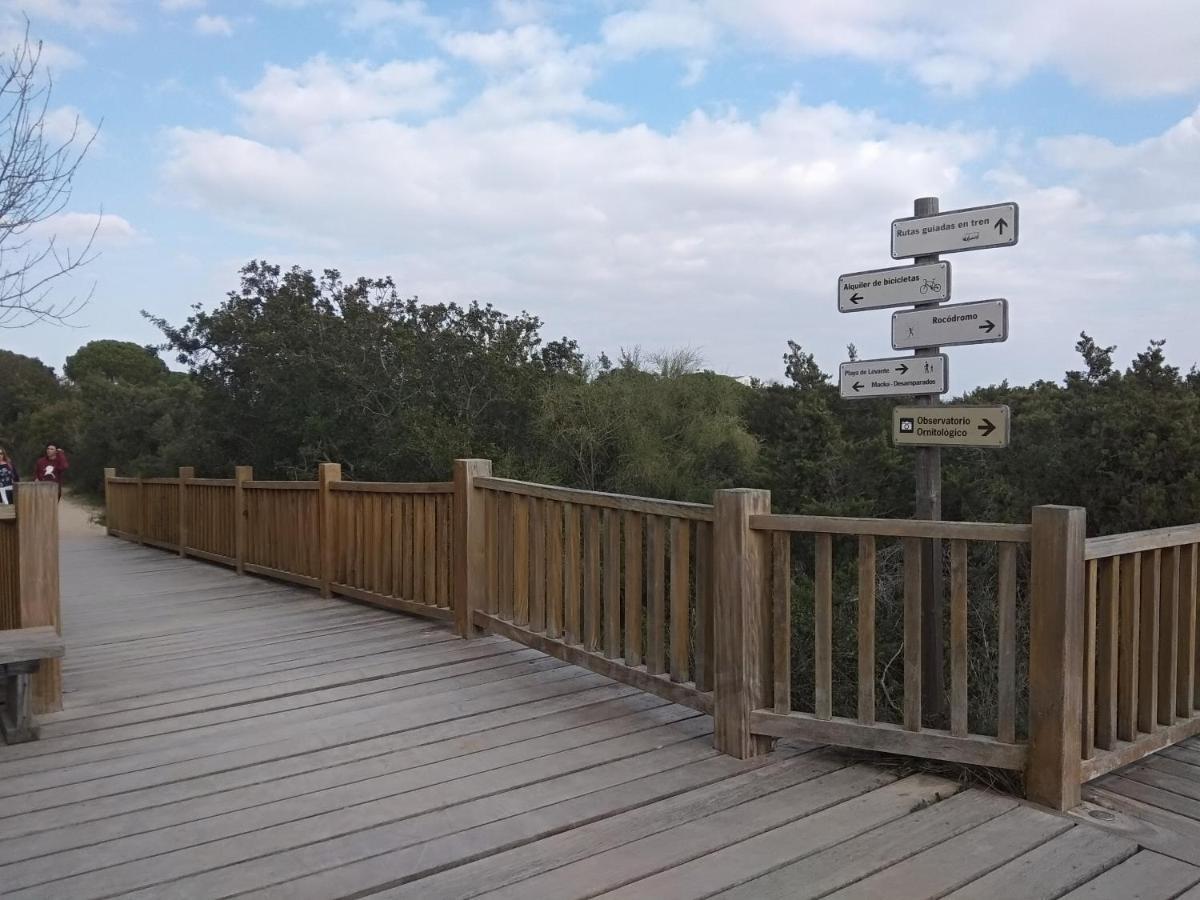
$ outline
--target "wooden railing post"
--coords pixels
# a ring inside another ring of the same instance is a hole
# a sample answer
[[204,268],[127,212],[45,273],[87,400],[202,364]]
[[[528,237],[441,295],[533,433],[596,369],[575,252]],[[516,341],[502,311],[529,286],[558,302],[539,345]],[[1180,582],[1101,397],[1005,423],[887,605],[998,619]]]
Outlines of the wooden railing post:
[[761,490],[717,490],[714,499],[715,515],[713,557],[715,571],[714,626],[716,645],[714,707],[715,730],[714,745],[721,752],[743,759],[769,752],[772,739],[751,733],[751,711],[772,705],[772,655],[770,600],[766,586],[765,564],[768,558],[770,534],[751,530],[749,516],[770,513],[770,492]]
[[[24,627],[52,626],[61,633],[60,608],[58,511],[58,486],[51,482],[20,483],[15,495],[17,520],[18,554],[19,626]],[[57,659],[41,660],[38,671],[33,676],[33,711],[39,714],[62,710],[61,661]]]
[[468,638],[476,633],[472,618],[473,610],[487,608],[487,549],[485,545],[485,493],[474,486],[474,478],[492,476],[492,461],[485,459],[460,459],[455,461],[453,474],[454,490],[454,530],[452,547],[454,581],[453,608],[456,626],[461,637]]
[[331,484],[341,480],[341,466],[337,463],[321,463],[318,468],[318,513],[319,531],[318,544],[320,564],[320,592],[322,597],[329,599],[332,595],[332,585],[335,575],[336,557],[335,553],[337,536],[334,527],[333,508]]
[[112,526],[113,517],[112,504],[112,497],[110,489],[109,479],[116,477],[117,468],[107,467],[104,471],[105,522],[107,535],[112,536],[114,530]]
[[1027,799],[1061,811],[1078,806],[1081,796],[1081,729],[1085,571],[1086,509],[1076,507],[1040,506],[1032,512],[1029,686],[1029,746],[1025,776]]
[[253,480],[253,471],[251,466],[235,466],[235,550],[236,570],[238,574],[244,574],[244,568],[246,552],[247,514],[245,499],[244,482]]
[[179,468],[178,473],[179,487],[178,510],[178,552],[180,557],[185,557],[188,540],[188,525],[187,482],[195,476],[195,467],[188,466]]

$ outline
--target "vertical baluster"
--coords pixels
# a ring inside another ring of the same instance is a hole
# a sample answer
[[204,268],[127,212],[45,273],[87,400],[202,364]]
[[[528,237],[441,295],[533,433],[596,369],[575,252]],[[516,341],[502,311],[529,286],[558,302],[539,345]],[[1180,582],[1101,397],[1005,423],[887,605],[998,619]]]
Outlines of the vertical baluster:
[[1120,562],[1120,624],[1118,670],[1118,739],[1125,741],[1136,740],[1138,724],[1139,681],[1140,663],[1139,659],[1141,614],[1140,610],[1141,574],[1142,558],[1140,552],[1123,556]]
[[814,634],[815,681],[814,704],[815,716],[826,720],[832,716],[832,535],[818,533],[815,537],[815,589]]
[[1191,718],[1194,702],[1196,635],[1197,544],[1188,544],[1180,547],[1177,632],[1179,637],[1178,644],[1176,711],[1181,718]]
[[627,666],[637,666],[642,664],[642,568],[643,562],[642,541],[642,514],[630,511],[625,513],[624,530],[625,602],[625,634],[624,659]]
[[664,561],[665,541],[665,528],[661,516],[650,516],[647,522],[646,567],[647,595],[647,646],[645,651],[647,671],[653,674],[662,674],[665,670],[665,565]]
[[563,522],[563,512],[562,505],[555,501],[547,501],[544,511],[544,523],[547,564],[546,601],[546,632],[549,637],[558,638],[563,634],[564,595]]
[[706,692],[713,690],[713,661],[715,652],[713,598],[713,548],[712,537],[713,525],[709,522],[697,522],[696,568],[695,645],[695,683],[698,690]]
[[621,658],[621,598],[620,594],[621,574],[621,514],[616,510],[609,509],[604,511],[604,532],[605,536],[603,561],[604,645],[605,655],[611,659]]
[[596,507],[589,506],[584,509],[584,568],[583,572],[584,588],[584,647],[590,651],[600,650],[601,632],[600,560],[601,535],[599,511]]
[[922,661],[921,638],[921,542],[919,538],[904,538],[904,676],[903,721],[904,728],[911,731],[921,731],[921,667]]
[[500,596],[499,616],[506,621],[514,621],[514,573],[515,569],[514,556],[514,524],[513,495],[506,492],[497,495],[497,499],[500,503],[499,529],[500,535]]
[[1165,548],[1161,553],[1160,584],[1158,702],[1158,723],[1167,726],[1174,724],[1176,700],[1179,634],[1177,630],[1178,624],[1178,598],[1180,567],[1180,547]]
[[569,502],[565,507],[565,526],[566,548],[564,558],[565,568],[564,602],[564,621],[566,642],[570,644],[580,644],[581,638],[580,577],[581,543],[581,524],[580,507]]
[[499,506],[499,494],[488,489],[485,493],[486,499],[485,526],[488,567],[487,582],[486,611],[493,615],[497,612],[500,589],[500,577],[499,528],[497,522]]
[[1095,739],[1095,746],[1105,750],[1115,747],[1117,727],[1119,611],[1120,599],[1120,557],[1111,557],[1100,561],[1098,576],[1096,616]]
[[1159,670],[1159,620],[1161,576],[1161,551],[1156,549],[1142,554],[1141,582],[1140,670],[1139,674],[1138,729],[1149,734],[1156,729],[1158,706]]
[[689,605],[690,571],[690,528],[687,520],[672,519],[670,525],[670,564],[671,568],[670,587],[670,673],[673,681],[684,682],[689,681],[690,615]]
[[869,725],[875,723],[875,613],[876,591],[876,544],[874,535],[859,536],[858,547],[858,598],[857,621],[858,651],[858,692],[857,715],[860,723]]
[[775,532],[772,537],[772,612],[774,677],[773,686],[774,712],[781,714],[791,713],[791,673],[790,669],[791,655],[790,645],[791,629],[791,564],[790,559],[791,535],[786,532]]
[[425,500],[425,538],[424,542],[425,552],[424,568],[425,578],[425,603],[430,606],[436,606],[438,601],[437,594],[437,564],[438,560],[436,495],[426,495]]
[[1094,755],[1095,739],[1095,717],[1097,666],[1097,628],[1099,577],[1099,563],[1095,560],[1086,562],[1084,593],[1084,617],[1081,728],[1081,751],[1084,759],[1089,759]]
[[968,568],[967,543],[956,539],[950,542],[951,560],[951,626],[950,630],[951,670],[951,732],[954,736],[965,737],[969,732],[968,698]]
[[545,631],[546,624],[545,605],[546,549],[545,542],[544,505],[542,500],[535,498],[529,498],[529,525],[531,542],[529,619],[530,630],[537,632]]

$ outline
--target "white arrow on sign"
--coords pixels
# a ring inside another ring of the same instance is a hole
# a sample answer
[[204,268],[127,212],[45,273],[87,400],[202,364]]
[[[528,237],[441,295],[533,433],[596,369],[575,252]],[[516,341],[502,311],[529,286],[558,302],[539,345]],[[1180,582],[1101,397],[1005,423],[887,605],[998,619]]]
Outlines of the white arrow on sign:
[[879,397],[942,394],[947,391],[948,371],[948,357],[944,354],[925,357],[907,357],[846,362],[839,365],[839,382],[840,394],[843,399],[862,399]]
[[1007,341],[1008,334],[1008,302],[1004,298],[892,313],[892,347],[897,350],[914,349],[926,347],[981,344]]
[[838,307],[840,312],[847,312],[944,301],[950,299],[951,270],[949,261],[940,261],[935,263],[894,267],[840,275],[838,282]]
[[896,259],[933,254],[960,252],[1017,244],[1019,231],[1019,206],[1014,202],[1000,204],[956,210],[932,216],[906,218],[894,220],[891,225],[891,256]]

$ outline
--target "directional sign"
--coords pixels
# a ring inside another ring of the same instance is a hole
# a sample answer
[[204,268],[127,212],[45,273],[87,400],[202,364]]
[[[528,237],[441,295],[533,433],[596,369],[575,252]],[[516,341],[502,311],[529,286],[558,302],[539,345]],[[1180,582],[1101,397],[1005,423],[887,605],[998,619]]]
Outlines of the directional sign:
[[1010,436],[1010,414],[1008,406],[949,406],[945,407],[898,407],[893,410],[893,440],[896,445],[938,447],[968,447],[1001,448],[1009,446]]
[[932,216],[897,219],[891,224],[891,256],[896,259],[933,254],[958,252],[1013,245],[1018,242],[1019,222],[1019,208],[1015,202],[956,210]]
[[846,312],[944,301],[950,298],[951,264],[945,260],[930,264],[901,266],[841,275],[838,280],[838,307],[841,312]]
[[964,345],[1003,342],[1008,338],[1008,305],[1004,298],[892,313],[892,347],[898,350],[926,347]]
[[947,391],[948,358],[943,354],[926,357],[907,357],[869,360],[843,363],[839,366],[840,396],[845,399],[862,399],[879,397],[941,394]]

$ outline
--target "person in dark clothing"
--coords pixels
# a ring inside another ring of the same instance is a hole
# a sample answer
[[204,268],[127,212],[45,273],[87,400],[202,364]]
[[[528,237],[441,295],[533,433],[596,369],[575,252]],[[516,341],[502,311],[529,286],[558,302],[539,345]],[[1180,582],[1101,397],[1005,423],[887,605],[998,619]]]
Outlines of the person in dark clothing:
[[9,457],[5,449],[0,446],[0,504],[6,505],[14,503],[14,489],[19,477],[15,464]]
[[70,467],[65,452],[53,444],[49,444],[43,456],[37,460],[35,471],[35,480],[40,481],[57,483],[59,496],[61,500],[63,478],[66,470]]

